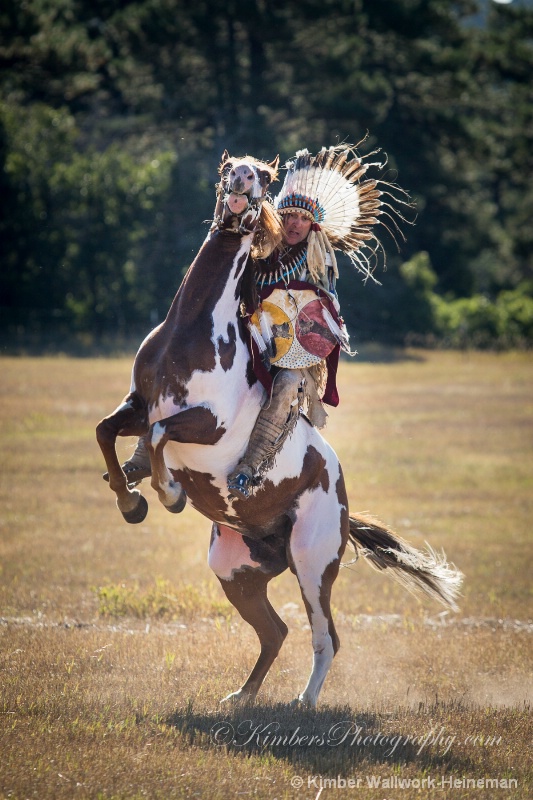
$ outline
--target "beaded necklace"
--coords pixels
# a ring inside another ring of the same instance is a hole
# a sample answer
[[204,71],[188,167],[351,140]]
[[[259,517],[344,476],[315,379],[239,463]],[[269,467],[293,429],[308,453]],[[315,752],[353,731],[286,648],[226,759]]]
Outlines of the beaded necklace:
[[257,286],[260,290],[265,286],[269,286],[277,283],[282,280],[287,284],[295,275],[300,272],[307,259],[307,246],[305,246],[300,254],[292,255],[287,259],[287,264],[282,260],[290,254],[290,248],[285,249],[280,255],[276,262],[280,265],[275,271],[267,274],[259,274],[256,279]]

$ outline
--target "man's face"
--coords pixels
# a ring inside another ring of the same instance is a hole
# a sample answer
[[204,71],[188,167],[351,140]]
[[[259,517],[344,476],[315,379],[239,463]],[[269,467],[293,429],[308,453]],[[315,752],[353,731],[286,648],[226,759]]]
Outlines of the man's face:
[[304,215],[298,212],[292,212],[283,215],[283,222],[285,230],[285,238],[288,244],[292,246],[304,241],[307,237],[311,228],[312,222]]

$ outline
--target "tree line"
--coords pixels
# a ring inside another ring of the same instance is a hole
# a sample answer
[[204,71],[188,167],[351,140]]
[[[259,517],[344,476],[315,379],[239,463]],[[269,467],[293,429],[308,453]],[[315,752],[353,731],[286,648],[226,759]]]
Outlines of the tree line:
[[28,334],[101,337],[145,331],[163,318],[182,277],[205,236],[214,206],[214,189],[221,152],[287,160],[302,146],[312,150],[341,141],[360,142],[361,154],[379,147],[389,156],[385,175],[408,190],[417,208],[416,224],[407,226],[400,250],[383,235],[388,267],[376,274],[381,285],[363,284],[348,264],[341,264],[340,293],[344,315],[355,340],[494,346],[528,345],[533,338],[533,185],[533,12],[524,1],[508,5],[472,0],[288,0],[136,0],[4,0],[0,21],[0,328],[4,341]]

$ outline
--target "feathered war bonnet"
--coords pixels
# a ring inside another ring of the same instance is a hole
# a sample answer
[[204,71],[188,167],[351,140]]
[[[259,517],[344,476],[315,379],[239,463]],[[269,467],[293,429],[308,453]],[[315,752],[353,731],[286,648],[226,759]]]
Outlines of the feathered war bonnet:
[[[334,249],[346,254],[354,265],[366,278],[371,277],[375,266],[377,250],[384,249],[372,229],[379,224],[385,224],[379,218],[383,213],[387,216],[398,233],[402,235],[394,218],[386,209],[403,219],[396,209],[383,199],[383,195],[389,195],[391,187],[406,197],[405,193],[395,185],[364,177],[370,167],[383,168],[384,162],[364,162],[351,145],[343,144],[327,148],[323,147],[316,156],[312,156],[307,149],[297,151],[295,159],[286,163],[287,173],[281,191],[273,201],[280,215],[298,212],[313,222],[308,238],[307,261],[310,274],[315,281],[326,272],[327,253],[336,277],[338,272]],[[404,200],[399,200],[400,204],[411,205]]]

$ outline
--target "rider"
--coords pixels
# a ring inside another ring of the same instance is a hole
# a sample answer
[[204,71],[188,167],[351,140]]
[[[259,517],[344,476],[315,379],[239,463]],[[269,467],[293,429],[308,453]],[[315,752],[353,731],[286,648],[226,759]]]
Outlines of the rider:
[[[273,202],[284,222],[284,241],[268,258],[252,260],[255,283],[247,289],[242,307],[249,333],[255,373],[267,390],[267,396],[254,427],[245,452],[228,478],[228,492],[233,497],[247,499],[275,458],[304,408],[310,422],[321,429],[327,417],[322,403],[336,406],[339,401],[335,381],[340,348],[351,354],[347,333],[341,317],[335,286],[338,272],[334,250],[343,251],[365,277],[371,276],[371,262],[364,252],[367,247],[373,256],[379,243],[371,230],[377,224],[382,204],[377,180],[364,178],[368,167],[382,165],[364,163],[349,144],[324,148],[314,157],[306,150],[298,151],[294,160],[287,163],[287,173],[282,189]],[[141,436],[134,455],[122,466],[131,483],[150,475],[150,464],[144,441]]]
[[[273,463],[274,457],[293,428],[306,401],[308,419],[319,428],[324,427],[327,416],[321,402],[338,405],[334,379],[338,357],[339,344],[328,329],[318,330],[316,319],[309,317],[309,333],[313,327],[317,334],[326,337],[323,343],[333,353],[329,360],[331,371],[324,358],[307,356],[294,340],[294,327],[290,320],[300,311],[296,291],[310,304],[321,295],[323,303],[327,302],[332,314],[337,316],[338,302],[335,290],[336,272],[330,259],[324,262],[323,271],[318,275],[311,275],[307,256],[309,235],[315,222],[307,211],[287,204],[283,215],[284,239],[282,246],[267,259],[255,262],[258,304],[254,313],[248,315],[255,371],[268,393],[253,430],[245,452],[235,469],[228,477],[228,491],[231,496],[247,499],[250,495],[252,486],[259,483],[260,476]],[[294,312],[285,307],[283,296],[286,292],[294,304]],[[327,383],[329,392],[323,396]],[[299,350],[298,354],[289,351]]]
[[275,458],[297,421],[300,411],[306,410],[309,421],[318,428],[324,427],[327,416],[322,404],[337,405],[339,400],[335,383],[340,348],[351,354],[347,333],[341,317],[335,286],[338,273],[334,248],[345,252],[362,272],[370,274],[368,260],[358,252],[373,237],[367,229],[376,222],[380,203],[375,181],[356,182],[367,170],[358,157],[348,160],[353,151],[348,145],[322,149],[315,158],[306,150],[297,152],[295,160],[287,163],[288,171],[281,191],[274,203],[284,222],[284,243],[266,259],[255,261],[256,296],[248,322],[255,371],[268,393],[253,430],[245,452],[228,478],[228,491],[231,496],[247,499]]

